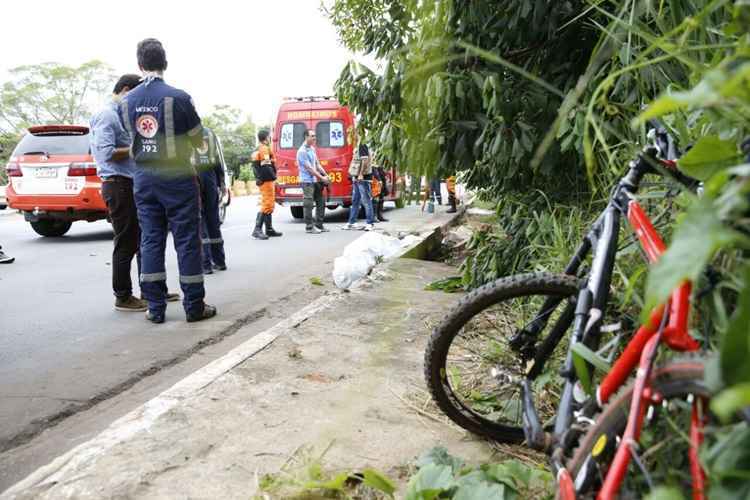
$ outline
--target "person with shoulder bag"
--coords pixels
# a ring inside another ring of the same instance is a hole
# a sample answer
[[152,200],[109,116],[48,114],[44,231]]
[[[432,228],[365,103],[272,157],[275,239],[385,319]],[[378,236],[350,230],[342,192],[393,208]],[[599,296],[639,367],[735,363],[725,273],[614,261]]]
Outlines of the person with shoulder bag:
[[348,222],[344,229],[349,230],[354,229],[360,206],[364,205],[367,223],[363,230],[370,231],[374,229],[373,208],[371,190],[371,184],[373,176],[369,150],[367,144],[360,144],[358,148],[355,148],[355,154],[348,172],[352,182],[352,203],[349,214]]

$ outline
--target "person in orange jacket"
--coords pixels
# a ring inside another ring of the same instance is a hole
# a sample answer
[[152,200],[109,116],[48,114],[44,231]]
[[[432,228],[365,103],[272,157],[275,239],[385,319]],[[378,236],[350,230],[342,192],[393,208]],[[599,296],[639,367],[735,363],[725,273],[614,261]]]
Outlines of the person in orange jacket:
[[[251,157],[253,169],[255,175],[256,183],[259,187],[261,196],[260,203],[261,207],[256,217],[256,222],[252,237],[256,239],[266,240],[270,237],[277,237],[282,236],[281,232],[275,231],[272,225],[272,215],[275,203],[275,190],[276,170],[273,154],[270,145],[270,136],[269,131],[265,129],[261,129],[257,135],[259,143],[258,147]],[[265,235],[263,232],[263,225],[265,225]]]

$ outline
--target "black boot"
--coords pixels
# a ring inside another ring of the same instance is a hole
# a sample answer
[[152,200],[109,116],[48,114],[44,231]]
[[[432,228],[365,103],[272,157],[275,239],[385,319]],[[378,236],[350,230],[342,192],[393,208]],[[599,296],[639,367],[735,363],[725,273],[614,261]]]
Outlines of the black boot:
[[449,200],[448,200],[450,207],[446,212],[449,213],[453,213],[457,212],[456,201],[455,195],[451,194],[449,194]]
[[262,230],[264,219],[264,214],[259,211],[256,217],[256,222],[254,230],[252,233],[252,237],[256,239],[263,240],[267,240],[268,236],[265,235]]
[[384,217],[383,213],[384,209],[384,200],[382,197],[378,200],[377,207],[376,216],[377,220],[382,222],[386,222],[389,220]]
[[283,233],[276,231],[272,226],[272,214],[264,214],[265,228],[265,232],[266,236],[271,237],[280,237]]

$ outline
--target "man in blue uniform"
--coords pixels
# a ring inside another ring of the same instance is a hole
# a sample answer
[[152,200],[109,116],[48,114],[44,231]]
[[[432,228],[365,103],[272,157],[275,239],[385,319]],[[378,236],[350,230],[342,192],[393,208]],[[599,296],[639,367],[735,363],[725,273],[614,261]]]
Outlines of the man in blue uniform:
[[214,317],[217,309],[204,303],[205,291],[203,281],[200,229],[200,192],[195,170],[189,162],[194,149],[203,145],[203,130],[200,119],[188,94],[165,83],[163,77],[167,64],[164,48],[158,40],[150,38],[139,42],[137,49],[138,65],[144,76],[143,83],[131,91],[122,101],[119,108],[122,124],[132,137],[131,154],[136,164],[134,175],[134,192],[141,232],[141,289],[148,304],[147,320],[163,324],[166,306],[166,272],[164,263],[167,231],[171,229],[178,258],[180,284],[183,292],[183,303],[188,323]]
[[198,170],[201,192],[201,213],[202,217],[201,234],[203,249],[203,274],[212,274],[214,269],[222,271],[227,269],[225,258],[223,239],[220,228],[219,206],[225,189],[225,171],[219,154],[216,135],[210,129],[203,127],[203,145],[195,151],[193,162]]

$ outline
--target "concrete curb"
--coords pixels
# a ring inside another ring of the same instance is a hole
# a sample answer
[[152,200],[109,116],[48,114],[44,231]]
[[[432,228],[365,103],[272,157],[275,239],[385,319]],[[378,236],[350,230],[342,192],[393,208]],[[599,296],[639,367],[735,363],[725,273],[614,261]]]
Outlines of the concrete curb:
[[84,463],[103,453],[141,431],[149,429],[159,417],[173,408],[184,399],[208,386],[221,376],[268,346],[287,330],[297,326],[315,314],[331,306],[337,299],[340,294],[335,292],[319,298],[293,315],[261,333],[190,375],[148,402],[114,422],[99,435],[67,452],[54,460],[49,464],[40,468],[1,494],[0,498],[12,498],[32,487],[43,488],[45,484],[53,485],[60,481],[69,470],[74,470],[77,465]]
[[[332,306],[345,292],[338,290],[317,299],[288,318],[260,333],[223,356],[188,376],[154,398],[114,422],[106,429],[90,440],[79,445],[38,469],[25,478],[0,494],[0,499],[8,499],[27,494],[32,488],[44,491],[46,485],[52,486],[62,481],[70,471],[75,471],[78,466],[92,460],[138,433],[149,429],[159,418],[184,400],[210,385],[220,377],[267,347],[285,332],[299,325],[314,315]],[[404,250],[397,256],[384,263],[382,267],[389,267],[390,263],[400,258],[417,258],[429,254],[436,244],[440,245],[444,230],[453,225],[466,208],[462,208],[449,219],[429,232],[419,233],[420,240]]]

